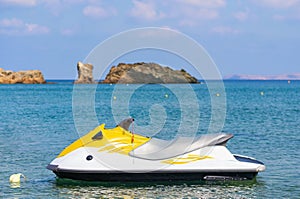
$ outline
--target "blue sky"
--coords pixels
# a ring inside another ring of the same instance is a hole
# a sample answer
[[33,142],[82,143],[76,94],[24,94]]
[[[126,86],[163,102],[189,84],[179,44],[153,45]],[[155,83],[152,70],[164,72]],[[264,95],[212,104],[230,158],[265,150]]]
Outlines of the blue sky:
[[[16,70],[39,69],[44,73],[46,79],[73,79],[77,77],[76,63],[83,60],[94,47],[107,38],[122,31],[134,28],[151,27],[159,27],[170,28],[181,32],[189,36],[201,44],[214,60],[223,76],[234,74],[257,74],[270,75],[300,73],[300,0],[218,0],[167,0],[163,1],[147,0],[98,0],[0,0],[0,68]],[[144,56],[132,58],[131,62],[142,61],[157,61],[155,60],[145,60]],[[164,64],[168,65],[168,59]]]

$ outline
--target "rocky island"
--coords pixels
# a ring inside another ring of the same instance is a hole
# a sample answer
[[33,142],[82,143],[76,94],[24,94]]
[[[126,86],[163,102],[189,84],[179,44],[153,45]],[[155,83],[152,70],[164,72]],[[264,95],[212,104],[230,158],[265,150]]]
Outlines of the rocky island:
[[73,83],[78,84],[89,84],[98,83],[94,81],[93,74],[93,65],[91,64],[85,64],[81,62],[78,62],[77,65],[78,79]]
[[110,83],[114,84],[118,83],[123,84],[159,84],[182,83],[199,83],[197,79],[189,74],[184,69],[178,70],[174,70],[169,67],[164,67],[158,64],[154,63],[149,63],[139,62],[141,63],[128,64],[124,63],[120,63],[116,66],[112,66],[112,67],[106,77],[102,83]]
[[5,70],[1,68],[0,69],[0,84],[42,84],[46,83],[46,82],[42,73],[40,70],[31,70],[14,72],[10,70]]

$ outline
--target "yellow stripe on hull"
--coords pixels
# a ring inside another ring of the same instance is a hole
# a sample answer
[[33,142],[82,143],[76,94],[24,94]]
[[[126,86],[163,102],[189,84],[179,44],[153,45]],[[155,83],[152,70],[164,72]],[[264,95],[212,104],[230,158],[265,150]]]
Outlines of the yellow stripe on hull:
[[192,162],[194,162],[200,160],[209,159],[213,159],[213,157],[207,156],[201,156],[194,154],[189,154],[185,157],[182,157],[174,158],[162,161],[162,163],[169,164],[186,164]]

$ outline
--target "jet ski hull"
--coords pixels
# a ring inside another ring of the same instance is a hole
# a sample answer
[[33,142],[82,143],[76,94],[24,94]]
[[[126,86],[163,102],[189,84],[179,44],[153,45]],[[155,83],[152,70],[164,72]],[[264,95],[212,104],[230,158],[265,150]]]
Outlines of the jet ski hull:
[[214,180],[212,181],[221,180],[253,180],[256,176],[258,172],[248,171],[241,172],[225,171],[214,171],[216,172],[208,171],[180,171],[182,170],[174,171],[162,171],[133,173],[118,171],[101,172],[97,171],[81,171],[69,170],[55,169],[55,166],[49,164],[48,169],[52,170],[60,178],[64,178],[76,180],[90,181],[113,182],[161,182],[184,181],[191,181]]
[[131,133],[128,129],[129,125],[134,120],[130,119],[120,123],[116,128],[108,129],[102,124],[64,149],[46,168],[52,171],[60,178],[66,178],[76,180],[92,181],[111,182],[138,182],[179,181],[223,180],[252,180],[260,172],[265,170],[264,164],[256,159],[250,157],[232,154],[226,147],[226,142],[234,135],[221,133],[219,134],[210,134],[195,138],[181,137],[171,141],[161,140]]

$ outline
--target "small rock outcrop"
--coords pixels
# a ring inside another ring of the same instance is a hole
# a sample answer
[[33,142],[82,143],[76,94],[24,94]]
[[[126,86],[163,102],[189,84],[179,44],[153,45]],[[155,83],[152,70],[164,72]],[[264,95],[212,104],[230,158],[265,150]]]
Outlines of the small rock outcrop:
[[22,71],[14,72],[10,70],[5,70],[1,68],[0,69],[0,84],[42,84],[46,83],[46,82],[42,73],[40,70],[34,70]]
[[154,63],[146,63],[143,62],[139,63],[129,64],[121,63],[116,66],[113,66],[110,70],[105,79],[102,83],[110,83],[117,84],[115,83],[126,84],[156,84],[185,83],[199,83],[197,79],[182,69],[180,70],[174,70],[169,67],[163,67],[158,64]]
[[77,84],[89,84],[96,83],[93,78],[93,65],[91,64],[83,64],[82,62],[78,62],[77,64],[78,78],[74,83]]

